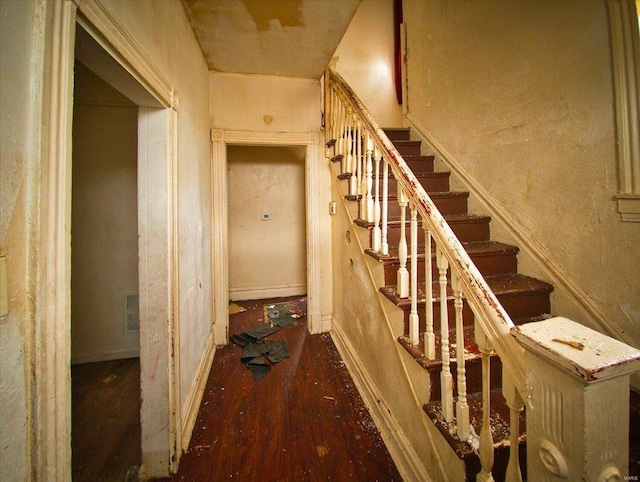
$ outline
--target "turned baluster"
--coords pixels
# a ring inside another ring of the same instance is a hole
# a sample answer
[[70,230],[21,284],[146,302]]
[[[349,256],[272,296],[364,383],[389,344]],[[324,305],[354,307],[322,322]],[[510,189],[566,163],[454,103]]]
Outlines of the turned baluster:
[[359,165],[360,145],[360,141],[358,137],[358,121],[355,113],[352,113],[352,148],[351,167],[350,171],[352,174],[350,180],[350,194],[358,196],[360,190],[359,181]]
[[384,256],[388,256],[389,252],[388,237],[388,189],[389,167],[388,163],[384,157],[383,160],[383,173],[382,178],[383,188],[382,211],[381,243],[381,254]]
[[365,180],[366,186],[365,209],[367,222],[374,222],[374,201],[372,193],[373,187],[373,141],[370,135],[367,133],[366,146],[366,175]]
[[[337,107],[336,95],[335,91],[331,88],[329,88],[329,105],[327,110],[331,112],[330,113],[327,119],[325,119],[326,124],[331,127],[330,128],[331,137],[334,141],[334,155],[338,154],[336,148],[338,139],[337,134],[337,120],[336,116],[338,111]],[[328,76],[326,79],[328,80]]]
[[417,278],[417,255],[418,231],[417,210],[412,203],[410,207],[411,216],[410,227],[411,243],[410,241],[411,253],[410,292],[411,294],[411,308],[409,318],[409,337],[412,345],[418,345],[419,341],[419,319],[417,305]]
[[426,358],[433,361],[436,356],[433,316],[432,267],[431,233],[424,222],[425,230],[425,313],[426,327],[424,344],[425,344],[424,350]]
[[407,298],[409,295],[409,273],[406,266],[407,262],[407,251],[406,228],[406,208],[408,204],[408,198],[403,189],[398,185],[398,201],[400,208],[400,239],[398,248],[399,264],[397,275],[397,290],[400,298]]
[[[352,136],[352,117],[350,113],[348,107],[345,116],[345,125],[344,142],[345,150],[343,160],[344,167],[342,173],[352,173],[353,165],[353,155],[352,151],[353,147]],[[352,194],[351,185],[349,180],[349,194]]]
[[380,220],[381,216],[380,189],[380,163],[382,160],[377,145],[374,150],[375,182],[373,209],[373,216],[374,226],[372,232],[372,250],[377,253],[381,251],[381,235]]
[[522,482],[522,477],[519,459],[519,414],[524,408],[524,403],[522,398],[518,392],[512,379],[506,370],[502,370],[502,390],[506,403],[510,410],[510,454],[505,476],[506,482]]
[[479,439],[479,456],[481,464],[481,469],[476,478],[476,482],[489,482],[494,480],[491,473],[494,461],[494,454],[493,439],[490,424],[490,357],[493,353],[493,349],[488,339],[484,333],[481,326],[476,321],[474,328],[476,343],[482,356],[482,424]]
[[441,356],[442,360],[441,379],[441,396],[443,417],[445,421],[450,422],[453,420],[453,381],[450,369],[449,334],[449,327],[447,305],[447,277],[448,261],[439,247],[436,247],[436,254],[437,266],[439,271],[440,305],[441,341]]
[[346,107],[337,94],[336,93],[336,98],[338,102],[338,117],[336,127],[337,125],[337,144],[336,142],[337,149],[337,155],[342,155],[341,166],[341,173],[346,172],[346,146],[345,142],[346,126]]
[[457,389],[456,414],[457,432],[458,438],[462,441],[466,441],[470,433],[469,408],[467,400],[466,372],[465,361],[464,332],[462,310],[463,310],[462,287],[457,276],[452,271],[451,276],[451,284],[454,295],[454,303],[456,322],[456,350],[457,372]]

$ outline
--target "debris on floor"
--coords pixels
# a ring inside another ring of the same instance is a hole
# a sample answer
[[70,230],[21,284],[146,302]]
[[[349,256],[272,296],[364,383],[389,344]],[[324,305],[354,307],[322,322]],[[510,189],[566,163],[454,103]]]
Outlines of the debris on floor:
[[229,305],[229,315],[231,315],[241,313],[246,311],[247,310],[243,307],[233,302],[232,301]]
[[274,341],[262,340],[282,329],[290,326],[304,315],[290,312],[288,303],[264,305],[265,317],[268,321],[260,326],[240,334],[231,336],[231,342],[243,348],[241,360],[246,367],[253,372],[253,380],[258,381],[262,380],[271,369],[271,365],[279,362],[290,356],[287,346],[284,341]]

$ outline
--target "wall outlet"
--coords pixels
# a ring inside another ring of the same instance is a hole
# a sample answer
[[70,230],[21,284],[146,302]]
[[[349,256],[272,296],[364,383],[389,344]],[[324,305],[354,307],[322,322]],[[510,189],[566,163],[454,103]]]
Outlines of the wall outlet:
[[269,212],[263,212],[261,215],[261,220],[265,221],[267,220],[271,220],[271,213]]

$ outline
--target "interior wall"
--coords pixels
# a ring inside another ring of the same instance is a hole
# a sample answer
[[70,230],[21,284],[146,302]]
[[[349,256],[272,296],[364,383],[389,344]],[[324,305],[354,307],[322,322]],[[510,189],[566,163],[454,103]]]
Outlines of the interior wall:
[[321,114],[321,93],[319,80],[261,75],[210,73],[211,115],[214,128],[267,132],[312,132],[320,130]]
[[[404,13],[408,38],[408,108],[419,124],[450,152],[464,168],[515,221],[520,230],[535,243],[569,280],[587,294],[586,301],[609,323],[623,331],[640,346],[640,276],[640,224],[619,222],[614,197],[617,191],[615,118],[607,3],[599,0],[505,2],[498,0],[463,2],[404,0]],[[585,312],[558,288],[552,298],[552,312],[585,322]],[[546,278],[549,272],[530,263],[524,272]]]
[[305,147],[277,147],[229,146],[227,150],[229,225],[229,287],[231,300],[258,299],[280,296],[292,296],[306,293],[306,273],[305,152]]
[[180,396],[183,408],[193,390],[199,364],[211,333],[212,316],[211,229],[211,207],[209,77],[207,66],[181,2],[163,2],[128,0],[102,0],[104,4],[118,22],[126,28],[140,45],[145,53],[174,87],[177,98],[177,146],[178,266],[178,310],[180,354],[179,373],[181,392]]
[[362,0],[350,24],[334,54],[338,59],[336,68],[342,77],[348,82],[379,124],[384,127],[401,127],[403,121],[402,107],[397,100],[394,76],[394,13],[393,0]]
[[138,259],[137,164],[137,106],[80,63],[76,61],[74,99],[72,201],[72,296],[71,305],[72,363],[79,363],[139,356],[139,330],[128,324],[129,317],[134,323],[138,315]]
[[39,119],[35,116],[34,101],[39,94],[30,74],[31,63],[39,60],[38,35],[32,33],[35,13],[35,2],[15,1],[1,1],[0,6],[0,138],[0,254],[7,257],[8,313],[0,319],[0,429],[0,469],[3,479],[14,481],[30,480],[31,476],[30,450],[31,376],[31,328],[34,323],[33,289],[32,284],[34,257],[31,247],[34,228],[32,203],[37,160],[34,139],[37,135]]
[[[29,480],[36,469],[33,429],[34,345],[35,310],[48,308],[33,304],[37,292],[45,290],[44,281],[39,278],[40,268],[52,262],[37,252],[39,228],[38,212],[42,203],[38,169],[45,163],[41,158],[43,93],[46,51],[46,27],[55,21],[49,15],[52,3],[24,0],[0,1],[0,70],[2,125],[0,132],[0,254],[7,257],[8,270],[9,313],[0,320],[0,389],[0,471],[7,480]],[[207,67],[181,3],[128,0],[104,0],[99,3],[104,6],[111,21],[123,26],[145,56],[172,85],[179,100],[177,118],[178,199],[179,283],[180,360],[178,377],[181,385],[180,401],[184,404],[196,379],[196,373],[211,331],[212,296],[211,263],[211,218],[209,76]],[[158,444],[151,475],[165,475],[168,468],[168,435]],[[163,409],[161,405],[151,406],[143,418],[157,415]],[[151,388],[151,392],[169,400],[166,387]],[[150,362],[144,369],[153,377],[153,370],[167,370],[166,366],[155,367]],[[168,346],[155,346],[153,355],[168,354]]]
[[[322,98],[319,80],[258,75],[228,74],[212,72],[210,76],[210,115],[215,129],[278,134],[295,133],[319,133],[319,143],[323,144],[323,136],[320,131]],[[327,160],[324,156],[324,145],[319,145],[317,150],[321,153],[318,159],[305,159],[305,169],[309,170],[321,164],[318,189],[319,195],[319,205],[327,207],[318,220],[320,235],[319,264],[321,268],[322,290],[320,294],[321,316],[329,320],[332,312],[331,281],[331,222],[328,208],[331,197],[331,179]],[[214,158],[213,162],[221,162],[223,160]]]

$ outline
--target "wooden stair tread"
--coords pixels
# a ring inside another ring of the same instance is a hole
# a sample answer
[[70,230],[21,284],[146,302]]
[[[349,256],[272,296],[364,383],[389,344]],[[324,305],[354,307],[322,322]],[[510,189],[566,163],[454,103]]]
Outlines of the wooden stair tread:
[[[413,172],[414,176],[419,179],[424,178],[448,178],[452,174],[448,171],[421,171],[419,172]],[[383,180],[384,176],[381,172],[377,177],[374,172],[371,177],[375,180],[378,177]],[[388,177],[391,181],[391,179],[395,180],[395,178],[391,172],[389,172]]]
[[398,146],[405,146],[409,145],[414,146],[421,146],[421,141],[417,140],[403,139],[398,139],[391,142],[397,147]]
[[[469,191],[427,191],[429,197],[433,199],[442,198],[453,198],[451,197],[468,198],[469,196]],[[397,202],[398,197],[395,193],[388,195],[388,199],[389,203],[393,202]]]
[[[497,297],[514,296],[535,293],[549,293],[553,290],[553,286],[543,281],[520,274],[509,274],[507,275],[502,275],[486,277],[485,279],[489,287]],[[380,291],[392,301],[397,306],[403,309],[410,307],[411,303],[408,298],[400,298],[398,294],[396,285],[388,285],[380,288]],[[425,282],[418,283],[418,306],[424,306],[425,300]],[[432,285],[433,301],[439,301],[439,293],[440,289],[438,283],[434,282]],[[449,285],[447,288],[447,300],[453,300],[453,295]]]
[[[404,336],[399,337],[398,341],[403,348],[413,357],[420,366],[429,371],[439,371],[442,366],[441,349],[441,337],[440,333],[435,333],[435,342],[436,358],[431,360],[426,357],[423,350],[424,344],[424,336],[421,332],[418,345],[412,345],[408,337]],[[473,326],[464,326],[463,329],[465,344],[464,354],[465,362],[468,363],[474,360],[481,360],[481,355],[475,342]],[[456,361],[456,353],[457,343],[455,333],[455,325],[450,331],[450,337],[449,341],[450,345],[449,355],[452,362]]]
[[[470,214],[455,214],[453,215],[444,215],[445,220],[450,224],[477,223],[490,222],[491,216]],[[387,224],[389,228],[395,228],[400,226],[401,222],[400,217],[390,217]],[[354,222],[359,226],[371,229],[374,227],[374,223],[362,220],[357,218]],[[409,219],[406,220],[407,230],[409,227]],[[422,226],[422,220],[418,220],[418,225]]]
[[[519,248],[515,246],[489,240],[485,241],[465,242],[461,243],[470,256],[491,256],[497,254],[506,254],[511,253],[516,254],[519,252]],[[392,264],[397,263],[399,259],[397,246],[389,247],[389,254],[385,256],[370,249],[364,251],[374,258],[386,264]],[[418,259],[424,259],[425,255],[425,247],[423,244],[418,246]],[[435,252],[432,248],[432,256],[435,256]]]
[[[399,343],[415,360],[421,367],[429,371],[439,371],[442,366],[441,339],[441,334],[439,331],[435,333],[435,359],[428,359],[424,352],[424,333],[420,333],[418,345],[413,345],[409,340],[408,336],[404,335],[398,338]],[[464,355],[465,363],[471,363],[481,360],[481,355],[475,342],[475,333],[473,325],[463,326],[463,331],[465,350]],[[455,323],[450,323],[449,330],[449,341],[450,345],[449,356],[452,363],[456,362],[456,354],[457,344]],[[520,320],[513,320],[515,325],[523,324],[536,321],[540,321],[551,316],[547,314]],[[640,394],[638,397],[638,416],[640,421]],[[499,357],[495,353],[492,357]],[[640,439],[639,441],[639,450],[640,448]]]

